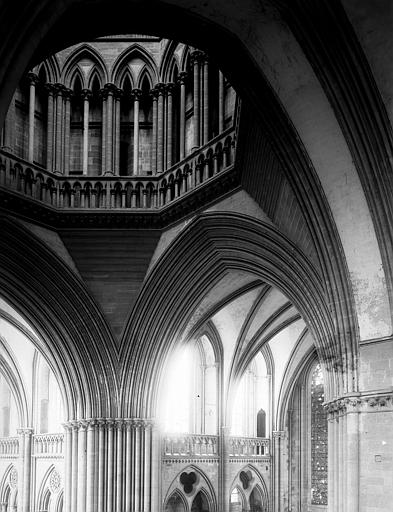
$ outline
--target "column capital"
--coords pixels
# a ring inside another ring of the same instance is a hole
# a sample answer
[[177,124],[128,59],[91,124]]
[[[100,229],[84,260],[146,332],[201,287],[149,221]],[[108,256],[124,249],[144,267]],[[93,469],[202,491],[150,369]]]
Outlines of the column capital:
[[133,88],[131,92],[131,97],[135,99],[133,100],[138,100],[139,102],[141,95],[142,97],[142,90],[138,88]]
[[39,81],[39,76],[32,72],[30,72],[27,74],[27,78],[30,85],[34,85],[38,83]]
[[283,439],[285,436],[285,431],[279,430],[275,431],[272,431],[272,437],[275,439]]
[[167,95],[172,95],[174,90],[175,90],[176,84],[174,82],[170,82],[166,84],[166,89]]
[[74,95],[74,91],[72,89],[65,87],[64,87],[63,91],[63,95],[65,99],[71,99]]
[[88,89],[83,89],[81,92],[81,98],[84,100],[90,100],[92,96],[92,91]]
[[200,50],[194,50],[194,51],[190,53],[191,63],[194,64],[198,63],[199,62],[203,59],[204,54],[205,53]]
[[17,429],[17,434],[20,435],[32,435],[34,430],[34,429],[30,427],[24,427]]
[[158,96],[158,92],[156,88],[152,88],[151,90],[150,88],[149,94],[153,101],[157,101]]
[[178,76],[177,78],[177,82],[181,85],[186,83],[185,82],[188,76],[188,73],[185,71],[181,71]]
[[54,95],[55,91],[55,84],[51,83],[46,83],[44,86],[45,89],[48,93],[48,95]]
[[159,83],[157,83],[155,87],[156,90],[158,95],[163,95],[165,92],[166,88],[166,84],[165,84],[161,82]]
[[355,412],[371,411],[373,412],[393,410],[393,392],[389,390],[383,390],[380,392],[366,393],[368,392],[360,393],[356,393],[348,394],[324,403],[323,405],[327,413],[331,416]]

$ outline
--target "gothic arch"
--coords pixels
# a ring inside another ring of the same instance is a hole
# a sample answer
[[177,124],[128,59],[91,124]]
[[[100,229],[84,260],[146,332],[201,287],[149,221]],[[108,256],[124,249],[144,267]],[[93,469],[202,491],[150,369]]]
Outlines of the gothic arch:
[[[84,285],[67,265],[26,229],[2,218],[2,234],[0,246],[0,279],[5,299],[26,318],[41,338],[33,340],[39,351],[45,353],[58,381],[62,383],[66,393],[65,413],[68,419],[116,414],[114,402],[109,396],[116,394],[117,384],[113,379],[115,374],[112,366],[114,346],[109,329]],[[74,328],[79,316],[79,329]],[[109,365],[109,372],[105,371],[105,365]],[[34,261],[34,268],[30,267]]]
[[177,56],[175,52],[176,49],[179,45],[179,43],[175,41],[170,41],[167,45],[160,65],[159,74],[161,78],[164,83],[173,82],[173,72],[175,66],[178,70],[180,66]]
[[61,484],[61,479],[60,474],[58,470],[52,463],[45,473],[39,486],[37,496],[37,510],[48,512],[56,512],[56,504],[58,503],[60,495],[62,492],[63,487]]
[[153,77],[152,77],[150,68],[146,65],[144,65],[142,69],[140,71],[138,75],[136,83],[137,83],[137,88],[142,89],[144,81],[147,80],[150,86],[150,89],[152,89],[154,85]]
[[[176,476],[172,481],[168,488],[164,502],[165,503],[169,502],[170,497],[177,493],[186,505],[185,509],[186,511],[190,510],[191,504],[196,495],[201,491],[203,492],[210,506],[210,512],[217,512],[217,500],[213,486],[208,477],[202,469],[192,464],[191,465],[184,467]],[[194,472],[197,476],[197,478],[190,493],[185,493],[184,489],[180,481],[180,478],[183,473],[188,473]]]
[[183,508],[184,512],[188,512],[189,508],[188,509],[188,504],[186,499],[182,492],[178,489],[174,489],[172,492],[164,502],[164,511],[167,512],[172,512],[172,510],[168,510],[168,507],[171,500],[181,501],[180,502],[183,506]]
[[58,61],[56,55],[52,55],[45,60],[38,66],[37,71],[37,75],[43,67],[45,71],[46,77],[48,83],[57,83],[60,79],[60,69]]
[[[11,505],[16,504],[17,497],[18,493],[18,482],[19,474],[14,464],[10,464],[6,469],[4,473],[3,477],[0,482],[0,503],[7,503]],[[14,478],[14,474],[16,477],[16,481],[12,482],[10,478]]]
[[[88,88],[91,75],[94,70],[100,75],[100,83],[104,85],[108,82],[108,76],[105,64],[99,52],[89,45],[84,44],[72,52],[68,57],[62,69],[61,81],[65,86],[70,88],[72,83],[73,83],[75,70],[78,69],[81,75],[83,88]],[[88,76],[84,76],[84,74],[80,69],[79,64],[80,60],[85,57],[90,58],[93,62],[93,67]]]
[[[127,372],[123,374],[122,387],[125,393],[123,402],[131,404],[127,390],[133,389],[133,396],[139,396],[126,414],[148,416],[153,413],[155,396],[151,390],[156,388],[156,379],[167,353],[174,345],[174,339],[180,340],[186,327],[188,317],[179,318],[178,311],[193,311],[195,305],[219,277],[229,269],[242,269],[275,286],[292,301],[308,325],[314,337],[323,363],[327,370],[329,392],[332,396],[342,390],[348,368],[342,367],[341,353],[337,350],[336,331],[337,320],[332,316],[323,283],[318,274],[303,254],[270,223],[259,221],[243,215],[231,213],[206,213],[194,219],[174,242],[153,269],[145,282],[124,337],[127,342],[123,347],[123,355]],[[351,340],[347,340],[348,359],[353,356]],[[175,278],[181,267],[183,275],[181,283]],[[160,291],[163,286],[166,291],[164,304]],[[201,282],[200,271],[203,266],[205,279]],[[132,361],[138,360],[138,368],[132,368]],[[145,337],[156,343],[144,344]],[[290,263],[287,257],[289,252],[293,256]],[[155,313],[148,316],[146,308]],[[174,297],[173,302],[167,300],[169,296]],[[187,298],[192,296],[192,304]],[[162,339],[168,340],[164,345]]]
[[[159,81],[159,77],[156,63],[149,53],[140,45],[135,43],[130,47],[123,51],[116,60],[110,74],[112,82],[119,86],[122,75],[124,69],[127,69],[128,62],[133,58],[140,58],[144,62],[147,69],[149,70],[153,85],[156,85]],[[137,83],[138,81],[137,77],[134,77],[133,83]]]
[[19,422],[18,421],[19,426],[25,426],[30,425],[31,419],[31,412],[29,409],[27,395],[25,385],[19,368],[17,362],[13,360],[13,355],[8,349],[8,342],[0,335],[0,344],[3,350],[5,351],[12,362],[10,366],[5,359],[6,358],[1,357],[0,362],[0,369],[10,388],[16,404]]

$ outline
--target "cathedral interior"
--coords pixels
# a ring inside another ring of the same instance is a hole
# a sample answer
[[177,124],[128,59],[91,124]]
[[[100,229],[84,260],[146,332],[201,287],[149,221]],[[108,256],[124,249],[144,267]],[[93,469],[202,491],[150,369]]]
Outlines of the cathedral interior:
[[387,0],[77,0],[0,0],[0,223],[0,512],[390,512],[393,504],[393,129],[393,2]]

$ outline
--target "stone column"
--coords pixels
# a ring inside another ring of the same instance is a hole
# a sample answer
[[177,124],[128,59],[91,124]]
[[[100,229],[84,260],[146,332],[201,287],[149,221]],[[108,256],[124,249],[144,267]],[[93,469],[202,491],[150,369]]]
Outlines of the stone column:
[[220,468],[219,505],[219,510],[226,511],[228,510],[229,496],[229,473],[230,475],[229,466],[229,442],[230,426],[221,426],[221,434],[219,438]]
[[104,89],[105,89],[107,95],[106,104],[107,108],[106,119],[106,156],[105,173],[114,173],[114,162],[113,139],[114,116],[114,112],[113,103],[115,94],[117,94],[117,88],[112,84],[106,84]]
[[89,420],[87,427],[86,452],[86,512],[96,512],[95,501],[95,481],[94,477],[95,469],[95,465],[97,461],[95,450],[95,442],[97,422],[94,420]]
[[164,99],[165,85],[161,83],[157,84],[158,98],[158,108],[157,123],[158,127],[157,132],[157,172],[163,172],[164,140]]
[[89,102],[92,95],[91,91],[87,89],[83,89],[81,94],[83,101],[83,161],[83,175],[88,175],[88,154],[89,132]]
[[180,160],[183,160],[185,156],[185,119],[186,103],[186,99],[185,82],[187,77],[187,73],[183,71],[179,75],[178,80],[180,84],[180,111],[179,142],[180,148],[179,152],[180,156]]
[[73,463],[72,450],[72,435],[73,437],[72,426],[69,424],[64,424],[63,426],[65,430],[65,456],[64,460],[65,470],[64,493],[64,512],[72,512],[72,467]]
[[55,84],[55,101],[56,105],[55,128],[55,134],[54,163],[54,170],[59,173],[62,173],[62,161],[63,139],[62,135],[63,133],[62,129],[63,121],[63,95],[64,87],[60,84]]
[[88,422],[84,420],[78,422],[78,458],[77,499],[77,512],[86,512],[86,482],[87,444],[87,439],[86,433],[88,425]]
[[120,172],[120,139],[121,117],[121,99],[123,92],[121,89],[117,88],[115,92],[114,98],[115,102],[115,118],[114,125],[115,123],[114,136],[114,153],[115,151],[114,160],[114,171],[117,176]]
[[281,487],[280,483],[281,473],[281,444],[285,433],[282,431],[272,431],[273,445],[273,452],[274,456],[273,461],[272,482],[273,496],[273,510],[276,512],[281,512],[282,509],[281,504]]
[[105,508],[105,476],[106,454],[105,432],[106,424],[105,420],[100,419],[98,422],[98,485],[97,490],[98,494],[97,499],[97,508],[98,512],[104,512]]
[[64,161],[63,166],[64,174],[68,175],[70,168],[70,134],[71,112],[71,99],[74,92],[70,89],[65,89],[63,93],[64,99],[64,127],[63,134],[64,132],[63,143],[64,150],[63,159]]
[[204,145],[208,142],[209,138],[209,86],[208,63],[208,58],[204,53],[203,58],[203,143]]
[[21,506],[21,512],[30,512],[30,505],[31,483],[31,470],[32,448],[32,438],[33,428],[23,428],[18,430],[18,434],[21,438],[22,456],[22,476],[21,489],[22,493]]
[[134,123],[133,146],[133,175],[139,175],[139,115],[139,107],[140,99],[142,95],[142,91],[139,89],[132,89],[132,96],[134,100]]
[[224,127],[225,105],[225,98],[224,81],[224,77],[221,71],[219,71],[219,133],[223,132],[224,131]]
[[194,149],[197,149],[200,145],[200,59],[203,53],[196,49],[191,55],[191,61],[193,65],[193,84],[194,88],[193,95],[193,115],[194,137]]
[[100,89],[100,96],[102,103],[102,123],[101,127],[102,135],[102,140],[101,163],[101,173],[105,175],[106,169],[106,148],[107,126],[107,104],[106,106],[107,93],[105,88]]
[[116,512],[123,512],[123,505],[122,501],[123,491],[123,480],[124,476],[123,467],[123,429],[124,423],[122,419],[116,419],[116,441],[117,445],[116,456]]
[[153,107],[152,112],[153,117],[152,128],[152,142],[151,165],[152,175],[156,174],[157,168],[157,140],[158,118],[157,120],[158,114],[158,109],[157,105],[158,101],[158,95],[156,89],[150,89],[150,95],[152,99]]
[[28,73],[27,77],[29,81],[29,105],[28,128],[28,160],[32,163],[34,160],[34,143],[35,121],[35,103],[36,85],[39,81],[38,76],[33,73]]
[[53,84],[48,84],[45,85],[47,92],[48,96],[47,119],[47,170],[52,172],[54,165],[54,103],[54,97],[55,89]]
[[167,168],[171,167],[173,163],[172,151],[173,145],[173,93],[175,85],[174,83],[168,83],[166,87],[167,97],[167,152],[166,150],[167,158]]

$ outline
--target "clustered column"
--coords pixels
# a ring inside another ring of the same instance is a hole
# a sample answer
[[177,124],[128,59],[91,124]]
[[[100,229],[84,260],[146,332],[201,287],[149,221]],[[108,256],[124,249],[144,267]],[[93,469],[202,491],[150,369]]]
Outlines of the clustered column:
[[29,428],[22,428],[17,431],[19,438],[21,458],[21,473],[18,485],[21,490],[21,495],[20,499],[21,507],[21,512],[30,512],[30,499],[31,475],[32,437],[33,429]]
[[361,399],[355,396],[337,400],[326,405],[328,417],[328,511],[343,512],[354,512],[359,510],[359,416],[363,404]]
[[159,456],[156,431],[150,420],[132,419],[100,419],[90,420],[72,421],[64,425],[66,434],[65,512],[147,512],[157,510],[158,502],[157,493],[159,488],[153,483],[158,481]]

